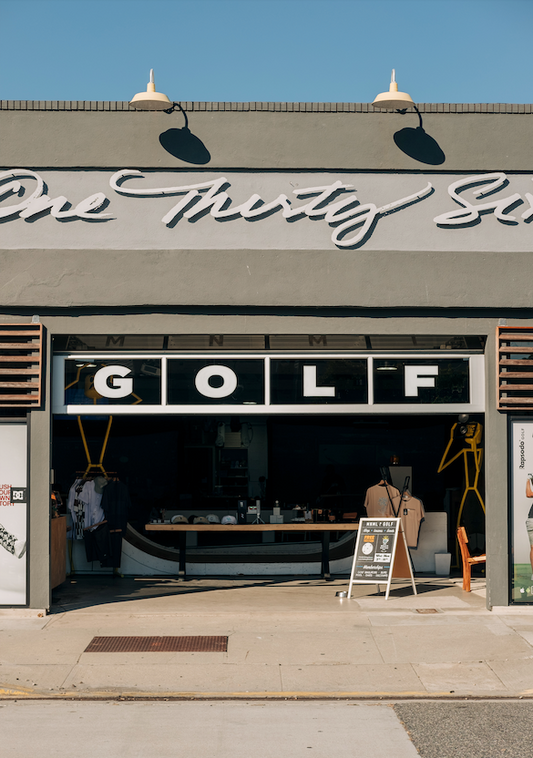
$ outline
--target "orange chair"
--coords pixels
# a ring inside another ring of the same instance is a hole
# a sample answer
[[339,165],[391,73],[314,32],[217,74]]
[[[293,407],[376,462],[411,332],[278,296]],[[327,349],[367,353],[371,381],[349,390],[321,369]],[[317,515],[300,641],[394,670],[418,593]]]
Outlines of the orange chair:
[[463,570],[463,590],[469,592],[471,591],[471,566],[477,564],[486,563],[486,554],[475,556],[471,556],[468,546],[468,539],[465,527],[459,527],[457,530],[457,537],[461,551]]

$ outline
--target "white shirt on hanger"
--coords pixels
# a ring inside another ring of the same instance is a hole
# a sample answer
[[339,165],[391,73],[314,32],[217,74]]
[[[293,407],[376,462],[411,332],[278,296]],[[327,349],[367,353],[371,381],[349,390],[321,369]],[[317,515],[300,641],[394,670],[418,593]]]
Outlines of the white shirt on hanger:
[[78,494],[77,490],[83,480],[77,479],[70,489],[67,503],[67,507],[71,514],[74,527],[75,535],[75,539],[83,539],[83,530],[92,526],[104,520],[105,516],[101,504],[102,494],[95,492],[95,483],[93,480],[85,481],[81,490]]

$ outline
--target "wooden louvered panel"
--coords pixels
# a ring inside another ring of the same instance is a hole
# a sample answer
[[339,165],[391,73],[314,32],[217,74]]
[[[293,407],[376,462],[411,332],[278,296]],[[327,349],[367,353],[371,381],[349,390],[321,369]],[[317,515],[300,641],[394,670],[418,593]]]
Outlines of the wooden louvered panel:
[[24,375],[33,376],[39,376],[39,368],[4,368],[0,365],[0,376],[6,376],[9,374],[15,374],[18,376]]
[[510,383],[512,384],[507,384],[502,386],[502,390],[506,389],[529,391],[531,390],[531,383],[527,384],[518,384]]
[[[499,373],[498,378],[504,378],[508,379],[513,378],[519,378],[523,379],[528,378],[530,379],[533,378],[533,372],[514,372],[511,371]],[[0,368],[0,374],[2,371]]]
[[508,332],[503,339],[506,341],[511,342],[524,341],[533,342],[533,334],[527,335],[514,332]]
[[531,384],[513,384],[511,381],[511,384],[504,384],[501,389],[504,390],[519,390],[530,391],[531,389]]
[[18,388],[24,388],[32,390],[39,388],[39,383],[25,382],[7,382],[1,381],[1,389],[7,388],[11,389]]
[[[12,330],[8,327],[11,325],[0,325],[0,339],[10,337],[20,337],[22,336],[36,338],[36,330],[29,328],[25,330]],[[35,324],[35,326],[41,328],[41,324]]]
[[499,359],[500,366],[528,366],[533,367],[533,360],[527,359]]
[[39,407],[41,403],[42,371],[42,341],[43,333],[42,324],[0,324],[0,407]]
[[531,398],[522,397],[524,398],[517,398],[512,397],[508,398],[502,398],[500,402],[504,404],[509,406],[518,405],[531,405],[532,403]]
[[28,343],[21,342],[17,343],[6,342],[4,343],[0,343],[0,350],[3,349],[23,349],[27,351],[28,347]]
[[[498,362],[497,371],[497,406],[499,410],[533,410],[533,327],[506,327],[502,326],[497,328],[496,334]],[[516,355],[522,355],[532,353],[530,358],[517,358]]]
[[23,397],[19,394],[13,395],[8,395],[0,394],[0,407],[18,407],[22,408],[29,407],[39,407],[40,403],[38,394],[34,396],[30,395]]
[[11,356],[5,355],[0,355],[0,361],[8,363],[40,363],[40,356],[32,355],[25,356],[15,355]]
[[499,350],[501,353],[512,354],[524,354],[533,351],[533,345],[529,348],[523,345],[518,347],[509,347],[501,346]]

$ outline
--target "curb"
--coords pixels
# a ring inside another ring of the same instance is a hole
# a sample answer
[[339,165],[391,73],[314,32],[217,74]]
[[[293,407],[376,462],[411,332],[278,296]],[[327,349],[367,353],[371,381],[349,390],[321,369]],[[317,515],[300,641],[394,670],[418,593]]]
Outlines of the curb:
[[521,693],[496,695],[492,694],[476,694],[445,691],[432,693],[416,691],[390,692],[386,691],[369,692],[363,691],[334,691],[312,692],[303,691],[281,692],[249,692],[245,691],[235,692],[184,692],[170,691],[166,692],[124,691],[97,691],[85,692],[67,691],[59,693],[41,693],[21,688],[0,688],[0,701],[19,700],[46,701],[103,701],[182,701],[205,700],[276,700],[280,701],[295,700],[344,700],[385,701],[410,700],[462,700],[476,701],[497,700],[533,700],[533,690],[527,690]]

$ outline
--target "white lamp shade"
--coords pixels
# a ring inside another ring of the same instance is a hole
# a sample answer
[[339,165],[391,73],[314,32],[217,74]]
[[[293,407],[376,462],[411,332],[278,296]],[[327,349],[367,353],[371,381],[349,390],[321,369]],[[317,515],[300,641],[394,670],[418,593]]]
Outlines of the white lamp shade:
[[376,108],[401,110],[414,107],[414,102],[408,93],[398,91],[398,86],[395,80],[395,73],[393,69],[391,84],[388,92],[378,94],[372,104],[372,106]]
[[155,111],[167,110],[172,107],[172,103],[165,94],[156,92],[153,74],[153,70],[150,71],[150,81],[147,85],[147,91],[135,94],[129,104],[134,108],[138,110]]

